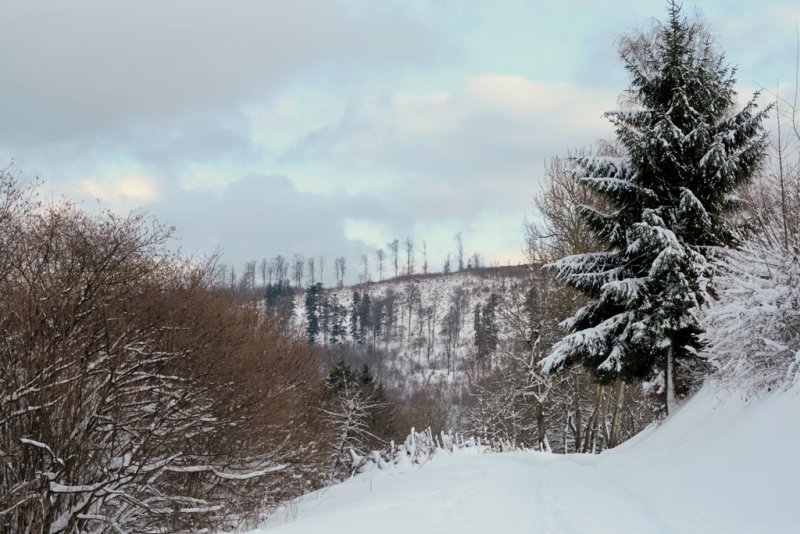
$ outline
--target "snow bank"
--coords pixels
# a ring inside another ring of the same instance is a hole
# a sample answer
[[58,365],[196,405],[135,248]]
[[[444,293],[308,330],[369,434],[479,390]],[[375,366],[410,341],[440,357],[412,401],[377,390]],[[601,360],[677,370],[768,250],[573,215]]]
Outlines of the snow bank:
[[800,532],[796,489],[800,480],[800,387],[744,403],[739,396],[708,385],[670,419],[615,449],[599,455],[559,455],[531,452],[479,454],[474,450],[437,455],[423,466],[407,464],[387,470],[371,471],[333,487],[306,496],[279,511],[255,533],[339,533],[366,532],[399,533],[491,532],[568,533],[671,533],[768,534]]

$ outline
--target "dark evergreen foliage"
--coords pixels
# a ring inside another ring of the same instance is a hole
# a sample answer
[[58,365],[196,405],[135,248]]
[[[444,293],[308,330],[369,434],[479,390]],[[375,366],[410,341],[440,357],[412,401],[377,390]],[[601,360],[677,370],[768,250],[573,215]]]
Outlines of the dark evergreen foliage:
[[345,316],[346,310],[344,306],[338,302],[335,296],[332,295],[328,301],[328,310],[330,318],[331,332],[330,337],[331,343],[336,344],[346,342],[347,329],[345,323]]
[[280,280],[274,284],[268,284],[265,290],[265,301],[266,309],[273,314],[278,320],[280,325],[285,329],[287,329],[291,321],[294,311],[294,297],[295,291],[288,280]]
[[305,298],[305,304],[307,323],[307,327],[306,331],[309,344],[314,344],[320,331],[320,320],[322,304],[323,304],[321,297],[322,289],[322,283],[318,282],[307,288]]
[[350,334],[353,340],[354,341],[360,343],[364,341],[360,334],[363,327],[360,327],[360,318],[361,294],[357,291],[353,291],[351,312],[350,315]]
[[733,72],[701,23],[686,20],[675,3],[670,3],[669,20],[650,33],[626,40],[620,53],[632,80],[627,94],[630,108],[606,114],[613,124],[625,157],[580,157],[576,166],[580,181],[613,207],[608,214],[584,205],[581,212],[584,221],[607,248],[603,251],[567,257],[548,266],[559,279],[593,299],[564,324],[572,333],[555,345],[543,364],[545,370],[556,370],[580,362],[602,380],[652,378],[664,368],[668,391],[672,381],[670,373],[672,358],[685,359],[696,357],[700,329],[693,312],[707,298],[706,289],[710,276],[707,260],[715,247],[733,244],[733,234],[725,216],[738,205],[734,192],[751,178],[766,153],[762,122],[767,111],[757,109],[754,96],[744,108],[736,111]]
[[[342,360],[338,360],[335,364],[328,377],[326,383],[331,390],[337,391],[348,388],[359,388],[365,379],[364,373],[354,369],[348,364]],[[372,380],[371,373],[369,373],[368,367],[364,366],[362,371],[366,371],[367,382]]]

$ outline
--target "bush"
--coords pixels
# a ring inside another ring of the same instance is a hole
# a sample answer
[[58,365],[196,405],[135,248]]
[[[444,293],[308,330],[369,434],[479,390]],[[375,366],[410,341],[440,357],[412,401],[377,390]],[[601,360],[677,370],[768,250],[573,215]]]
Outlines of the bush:
[[0,532],[93,532],[113,529],[141,532],[177,532],[224,524],[247,510],[263,508],[307,491],[322,481],[322,449],[329,431],[317,408],[324,391],[319,361],[304,343],[286,337],[251,308],[240,306],[227,294],[209,290],[209,270],[163,252],[169,231],[141,217],[89,216],[66,204],[42,207],[5,172],[0,175],[0,337]]

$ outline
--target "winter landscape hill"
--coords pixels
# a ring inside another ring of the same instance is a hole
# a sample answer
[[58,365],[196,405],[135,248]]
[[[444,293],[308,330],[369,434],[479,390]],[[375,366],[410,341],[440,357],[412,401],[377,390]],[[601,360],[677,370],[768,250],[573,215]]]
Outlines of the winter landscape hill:
[[[395,391],[409,393],[425,385],[446,389],[463,383],[468,372],[477,365],[491,368],[493,356],[502,345],[509,343],[514,335],[499,303],[522,302],[535,283],[530,273],[539,270],[538,264],[472,268],[445,274],[437,273],[400,276],[380,281],[333,288],[322,288],[316,313],[320,326],[315,342],[327,346],[350,346],[361,350],[349,350],[346,356],[358,364],[367,364],[384,386]],[[308,335],[308,318],[307,292],[294,294],[291,323],[299,336]],[[478,347],[476,332],[482,328],[488,331],[491,347]]]
[[800,437],[800,386],[745,401],[739,393],[712,383],[707,385],[671,417],[620,446],[599,455],[575,454],[564,455],[529,451],[481,455],[476,447],[449,453],[441,450],[421,465],[404,462],[358,475],[340,484],[303,497],[287,505],[253,533],[294,534],[372,532],[478,533],[487,532],[565,533],[786,534],[799,532],[796,490],[800,469],[796,445]]

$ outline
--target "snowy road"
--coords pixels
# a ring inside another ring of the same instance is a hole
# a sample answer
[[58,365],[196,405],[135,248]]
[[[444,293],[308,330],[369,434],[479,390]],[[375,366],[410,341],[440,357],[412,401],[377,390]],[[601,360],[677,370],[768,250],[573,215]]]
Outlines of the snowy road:
[[784,534],[800,532],[800,507],[797,500],[797,488],[800,483],[800,459],[796,447],[800,433],[800,395],[788,393],[745,406],[735,397],[721,403],[717,396],[704,391],[663,426],[600,456],[529,453],[478,454],[467,451],[451,456],[442,454],[425,464],[369,473],[311,495],[279,512],[256,533],[473,533],[623,533]]

